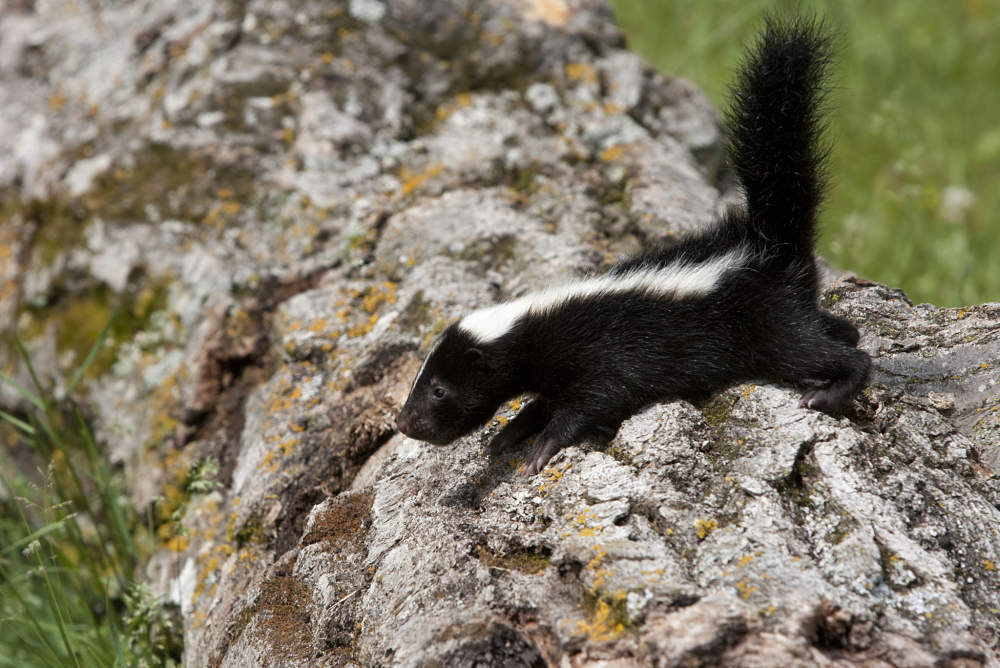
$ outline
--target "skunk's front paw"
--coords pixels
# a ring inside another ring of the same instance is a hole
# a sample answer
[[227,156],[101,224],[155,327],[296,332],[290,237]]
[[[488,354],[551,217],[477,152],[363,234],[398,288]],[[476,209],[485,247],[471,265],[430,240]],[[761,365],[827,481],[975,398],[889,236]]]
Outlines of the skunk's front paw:
[[842,394],[834,391],[829,388],[819,388],[821,389],[812,390],[803,394],[799,406],[805,407],[823,412],[829,414],[834,414],[839,412],[843,409],[844,401]]
[[540,472],[545,465],[562,447],[554,440],[547,440],[536,443],[527,460],[522,475],[529,476]]

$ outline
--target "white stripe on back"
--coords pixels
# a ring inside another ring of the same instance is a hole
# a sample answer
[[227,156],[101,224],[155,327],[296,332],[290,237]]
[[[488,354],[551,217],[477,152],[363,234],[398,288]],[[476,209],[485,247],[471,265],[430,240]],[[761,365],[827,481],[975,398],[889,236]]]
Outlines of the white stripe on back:
[[678,299],[708,295],[712,291],[727,270],[741,266],[748,257],[746,249],[740,248],[701,263],[689,263],[681,259],[665,267],[635,269],[623,274],[598,276],[533,293],[508,302],[480,309],[469,314],[460,321],[459,327],[482,343],[494,341],[510,330],[517,320],[528,313],[543,314],[573,299],[618,293],[635,292],[668,299]]

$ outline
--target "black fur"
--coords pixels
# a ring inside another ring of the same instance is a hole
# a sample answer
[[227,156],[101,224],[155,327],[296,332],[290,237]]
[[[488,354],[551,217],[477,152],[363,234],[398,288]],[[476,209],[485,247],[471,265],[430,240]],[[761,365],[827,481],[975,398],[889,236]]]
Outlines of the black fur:
[[621,262],[610,271],[617,274],[645,267],[665,267],[680,260],[702,262],[742,247],[752,259],[727,272],[708,296],[669,299],[630,292],[574,299],[545,314],[524,316],[503,336],[486,344],[478,342],[456,324],[445,331],[424,366],[397,421],[400,432],[436,444],[445,444],[485,423],[503,402],[525,391],[538,395],[490,444],[491,453],[502,451],[540,431],[525,471],[535,473],[560,449],[598,430],[616,430],[620,423],[648,403],[673,398],[699,400],[734,382],[761,378],[795,385],[811,379],[822,384],[802,395],[802,405],[832,413],[845,409],[866,382],[871,359],[856,346],[860,334],[851,322],[818,309],[818,279],[813,253],[815,221],[823,190],[820,106],[824,95],[824,73],[830,57],[830,42],[818,25],[801,19],[783,24],[768,19],[763,35],[747,54],[733,90],[732,108],[727,118],[731,136],[730,157],[747,196],[747,209],[729,212],[715,227],[673,246],[655,249]]

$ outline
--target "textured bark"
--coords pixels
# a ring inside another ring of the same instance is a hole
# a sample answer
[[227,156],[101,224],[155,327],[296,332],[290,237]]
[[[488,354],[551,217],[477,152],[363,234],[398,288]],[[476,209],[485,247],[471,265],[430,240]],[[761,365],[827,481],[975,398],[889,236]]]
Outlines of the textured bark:
[[[687,81],[657,74],[628,50],[607,6],[596,0],[265,2],[151,2],[24,5],[0,18],[0,132],[13,143],[0,158],[0,322],[28,333],[36,362],[47,375],[81,360],[78,340],[121,300],[132,314],[86,392],[102,440],[127,473],[139,508],[161,495],[182,520],[186,536],[165,520],[148,578],[182,608],[188,666],[436,665],[615,666],[997,665],[1000,606],[1000,304],[948,310],[910,303],[900,291],[830,271],[824,305],[857,323],[874,362],[873,383],[846,417],[837,419],[799,407],[796,389],[765,384],[737,385],[697,407],[682,401],[652,406],[625,422],[611,442],[569,448],[531,479],[515,474],[528,446],[494,462],[482,455],[483,443],[517,408],[507,405],[490,426],[448,447],[437,448],[396,435],[392,422],[433,334],[468,309],[590,271],[648,243],[666,241],[705,224],[740,197],[723,165],[720,123],[704,96]],[[180,487],[189,466],[205,456],[219,460],[221,489],[193,498]],[[6,350],[3,367],[23,374]]]

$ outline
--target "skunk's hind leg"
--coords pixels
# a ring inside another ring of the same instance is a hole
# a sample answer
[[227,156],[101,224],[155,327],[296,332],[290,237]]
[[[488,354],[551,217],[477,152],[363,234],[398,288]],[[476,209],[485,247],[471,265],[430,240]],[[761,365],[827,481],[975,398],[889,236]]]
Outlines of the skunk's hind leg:
[[853,348],[854,355],[852,360],[842,368],[842,374],[830,381],[827,385],[807,392],[802,395],[800,405],[830,414],[842,411],[849,405],[855,395],[863,388],[866,383],[870,367],[870,359],[866,353]]
[[803,393],[800,405],[830,414],[840,412],[850,404],[853,398],[866,384],[871,362],[867,353],[841,341],[832,341],[828,339],[826,350],[816,350],[815,359],[809,361],[803,370],[806,377],[815,377],[826,382],[825,386]]
[[851,346],[856,346],[860,338],[860,334],[856,327],[849,321],[845,318],[821,311],[819,311],[820,316],[827,333],[834,338],[844,342]]
[[786,341],[780,352],[774,359],[773,375],[786,382],[799,384],[808,379],[820,380],[824,385],[803,394],[800,405],[831,414],[841,412],[850,405],[853,398],[866,384],[871,364],[868,354],[854,346],[845,327],[838,332],[842,336],[834,336],[829,330],[831,322],[840,327],[834,316],[819,312],[819,317],[814,320],[814,325],[791,341]]

